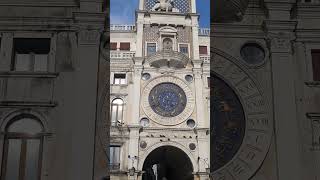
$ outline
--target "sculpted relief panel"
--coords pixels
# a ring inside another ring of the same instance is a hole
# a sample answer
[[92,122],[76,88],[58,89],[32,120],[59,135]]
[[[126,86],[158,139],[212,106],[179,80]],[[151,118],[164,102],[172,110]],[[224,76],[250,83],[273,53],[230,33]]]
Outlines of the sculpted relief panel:
[[176,12],[187,13],[191,11],[191,4],[190,0],[145,0],[145,10],[152,11],[161,11]]

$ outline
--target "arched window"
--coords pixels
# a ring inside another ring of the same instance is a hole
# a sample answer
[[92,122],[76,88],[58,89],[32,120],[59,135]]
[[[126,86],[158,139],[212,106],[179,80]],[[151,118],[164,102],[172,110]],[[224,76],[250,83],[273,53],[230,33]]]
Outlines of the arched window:
[[5,133],[4,150],[2,162],[2,169],[1,180],[40,180],[41,172],[41,165],[43,146],[44,129],[40,121],[34,116],[28,114],[24,114],[16,117],[12,119],[10,123],[6,126]]
[[122,99],[116,98],[118,99],[114,99],[111,104],[111,124],[114,126],[118,124],[116,123],[121,123],[123,119],[123,109],[124,103]]
[[165,38],[163,41],[163,50],[168,51],[172,51],[173,49],[173,43],[171,39],[169,38]]

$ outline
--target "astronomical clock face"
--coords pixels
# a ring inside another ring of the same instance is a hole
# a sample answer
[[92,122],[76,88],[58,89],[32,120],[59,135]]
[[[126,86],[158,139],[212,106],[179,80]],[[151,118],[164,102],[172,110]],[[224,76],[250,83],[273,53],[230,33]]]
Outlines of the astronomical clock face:
[[142,97],[142,106],[145,113],[150,120],[154,121],[159,124],[164,125],[176,125],[188,119],[191,115],[194,109],[194,105],[195,101],[191,90],[186,83],[181,79],[170,76],[162,76],[152,80],[144,87]]
[[232,89],[223,81],[217,77],[213,77],[213,95],[212,99],[213,109],[213,122],[212,124],[213,128],[212,150],[212,154],[214,161],[213,165],[211,166],[213,171],[214,171],[222,167],[232,159],[238,151],[242,143],[244,137],[245,131],[245,118],[242,106],[238,98]]
[[186,106],[187,99],[185,94],[182,88],[181,89],[178,85],[171,83],[163,83],[156,85],[151,91],[149,95],[149,103],[153,111],[158,114],[164,117],[174,117],[178,115],[183,111]]
[[210,100],[211,108],[210,116],[212,116],[211,129],[211,161],[210,163],[213,179],[234,180],[249,180],[257,171],[263,162],[268,152],[271,140],[273,126],[271,118],[272,114],[267,102],[267,97],[260,90],[257,83],[248,75],[247,71],[235,63],[231,60],[225,58],[223,54],[214,53],[214,63],[211,63],[211,68],[214,72],[210,75],[213,78],[210,84],[212,89],[212,95]]

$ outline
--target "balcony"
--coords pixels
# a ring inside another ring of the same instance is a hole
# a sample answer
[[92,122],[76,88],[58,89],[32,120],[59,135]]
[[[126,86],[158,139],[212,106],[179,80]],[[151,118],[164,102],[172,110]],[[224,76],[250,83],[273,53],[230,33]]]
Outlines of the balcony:
[[120,163],[111,163],[109,164],[109,168],[111,171],[115,171],[120,170]]
[[110,51],[110,58],[113,59],[133,59],[131,58],[135,57],[135,52],[131,51]]
[[159,51],[152,55],[148,56],[146,60],[150,65],[150,66],[158,68],[166,66],[167,67],[183,68],[188,64],[189,60],[189,58],[185,55],[182,53],[175,51]]
[[200,55],[200,60],[202,60],[204,62],[209,63],[210,61],[210,56],[208,55]]
[[[113,24],[111,24],[110,27],[110,31],[113,32],[132,32],[136,31],[136,26],[134,25],[122,24],[124,25],[118,24],[119,25]],[[199,36],[210,36],[210,28],[199,28]]]

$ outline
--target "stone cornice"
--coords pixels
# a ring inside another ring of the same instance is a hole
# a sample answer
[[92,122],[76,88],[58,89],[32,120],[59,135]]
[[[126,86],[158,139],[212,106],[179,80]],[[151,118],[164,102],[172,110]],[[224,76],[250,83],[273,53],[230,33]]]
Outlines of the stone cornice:
[[320,112],[314,113],[316,112],[308,112],[310,113],[306,113],[306,116],[310,119],[316,119],[320,120]]
[[255,38],[259,38],[264,37],[265,34],[261,25],[247,25],[239,24],[219,23],[215,23],[213,24],[212,25],[212,31],[211,36],[214,37],[220,37],[218,36],[225,37],[246,37],[246,38],[250,37]]
[[0,17],[0,31],[33,31],[37,30],[46,31],[75,31],[82,27],[93,29],[102,30],[104,29],[105,21],[105,17],[106,17],[104,13],[94,13],[78,12],[74,12],[72,16],[66,18],[58,17],[50,16],[52,17]]
[[290,2],[290,0],[276,0],[278,1],[272,0],[264,0],[265,7],[268,7],[266,8],[270,10],[283,11],[290,11],[292,7],[295,3],[294,1]]
[[297,21],[295,20],[289,20],[285,21],[279,20],[265,20],[264,22],[264,26],[269,32],[272,31],[280,32],[283,31],[287,32],[288,31],[294,31],[296,29]]
[[57,2],[56,0],[52,0],[51,2],[47,0],[45,1],[40,1],[34,2],[36,1],[30,2],[25,2],[27,1],[21,2],[14,2],[14,0],[0,0],[3,2],[0,2],[0,6],[11,6],[32,7],[79,7],[79,3],[78,3],[74,1],[63,1]]
[[79,26],[85,27],[90,26],[90,29],[100,29],[101,31],[104,30],[105,21],[106,17],[106,14],[102,12],[100,13],[96,13],[78,12],[74,12],[73,14],[75,23]]
[[43,18],[37,17],[39,18],[32,17],[34,18],[20,17],[0,17],[0,30],[5,31],[20,31],[18,30],[25,31],[32,31],[37,30],[54,31],[59,30],[70,31],[74,31],[77,29],[74,23],[72,18],[61,18],[51,17]]
[[302,19],[319,19],[320,17],[320,4],[308,3],[298,3],[297,6],[296,10],[297,14],[297,18]]

